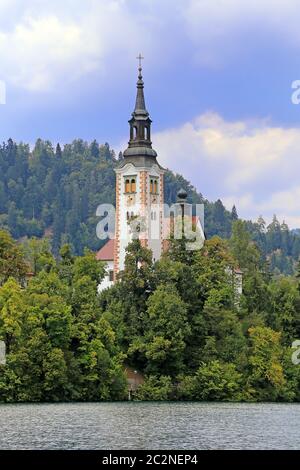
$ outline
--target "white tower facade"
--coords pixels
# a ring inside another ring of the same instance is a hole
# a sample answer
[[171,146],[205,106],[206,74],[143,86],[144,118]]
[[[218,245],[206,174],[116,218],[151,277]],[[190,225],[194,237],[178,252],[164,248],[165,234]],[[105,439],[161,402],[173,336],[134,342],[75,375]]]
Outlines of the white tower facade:
[[134,237],[140,239],[142,245],[152,250],[154,260],[160,259],[163,249],[163,215],[164,193],[164,170],[157,161],[157,154],[152,147],[151,136],[151,120],[145,106],[144,91],[144,84],[140,65],[137,86],[137,94],[135,108],[129,121],[130,129],[130,138],[128,146],[123,155],[123,159],[116,170],[116,227],[114,247],[114,279],[116,279],[118,272],[123,271],[124,267],[127,246]]

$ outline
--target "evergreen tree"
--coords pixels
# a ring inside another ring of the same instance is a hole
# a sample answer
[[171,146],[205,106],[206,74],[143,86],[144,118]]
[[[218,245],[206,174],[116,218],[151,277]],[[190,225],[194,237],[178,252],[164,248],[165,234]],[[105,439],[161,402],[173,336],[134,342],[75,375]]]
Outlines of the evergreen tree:
[[0,286],[3,284],[11,277],[15,278],[18,282],[24,282],[26,275],[28,271],[28,267],[24,260],[22,251],[21,249],[7,232],[0,230]]
[[238,216],[237,212],[236,207],[237,206],[233,205],[231,213],[231,217],[233,221],[238,220]]

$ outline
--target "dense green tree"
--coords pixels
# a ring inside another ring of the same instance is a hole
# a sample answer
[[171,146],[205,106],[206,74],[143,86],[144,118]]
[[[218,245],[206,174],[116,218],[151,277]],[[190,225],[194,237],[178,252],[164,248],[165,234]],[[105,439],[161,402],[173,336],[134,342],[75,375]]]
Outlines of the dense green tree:
[[231,213],[231,217],[233,221],[238,220],[238,216],[236,207],[237,206],[233,205]]
[[145,381],[139,388],[135,396],[135,400],[139,401],[140,400],[163,401],[167,400],[172,399],[173,395],[173,390],[172,381],[171,377],[167,376],[159,376],[151,375],[147,376]]
[[203,328],[202,333],[203,337],[202,350],[202,361],[207,362],[214,358],[219,359],[225,362],[238,364],[240,369],[246,361],[246,340],[242,331],[242,325],[239,320],[236,313],[234,312],[223,309],[218,309],[218,305],[215,306],[205,306],[203,313]]
[[22,334],[22,318],[25,309],[24,296],[22,289],[16,281],[11,277],[0,289],[0,334],[1,340],[5,342],[6,346],[6,351],[8,354],[21,336]]
[[290,278],[281,278],[269,284],[268,293],[270,298],[268,315],[267,313],[266,318],[267,324],[276,331],[282,331],[283,338],[290,346],[294,339],[300,337],[300,297],[296,281]]
[[248,382],[249,392],[254,396],[256,400],[276,400],[281,393],[286,384],[283,367],[283,350],[281,346],[281,333],[273,330],[267,327],[254,327],[249,329],[250,349],[249,365],[250,371]]
[[125,269],[120,276],[120,281],[115,289],[117,292],[115,298],[119,300],[118,311],[123,318],[126,326],[124,339],[129,346],[132,340],[136,336],[142,335],[144,330],[144,316],[147,309],[147,301],[153,289],[153,271],[152,254],[150,250],[142,246],[139,240],[135,239],[129,244],[126,251],[125,265]]
[[102,318],[97,295],[97,285],[103,274],[103,267],[89,251],[82,257],[73,258],[67,246],[62,249],[62,260],[58,262],[47,260],[50,256],[46,248],[35,241],[26,243],[29,256],[36,268],[35,275],[24,289],[18,283],[16,279],[10,278],[0,288],[0,340],[5,341],[7,356],[6,366],[0,366],[0,401],[43,401],[121,399],[126,396],[126,382],[123,370],[123,365],[125,357],[116,341],[116,335],[109,322]]
[[239,221],[234,222],[232,230],[232,236],[230,240],[230,244],[233,255],[239,264],[240,268],[247,270],[254,270],[259,267],[260,259],[260,254],[255,245],[252,241],[249,233],[247,230],[245,221],[237,220]]
[[227,400],[232,401],[240,399],[240,394],[242,377],[240,373],[237,372],[234,364],[221,363],[218,361],[214,361],[207,364],[202,364],[195,374],[195,381],[194,398],[201,400]]
[[26,274],[28,271],[28,267],[24,260],[22,251],[21,249],[7,232],[3,230],[0,230],[0,286],[7,281],[9,277],[13,277],[21,282],[24,281]]
[[155,374],[160,373],[168,375],[181,370],[183,366],[183,355],[186,345],[185,341],[190,332],[190,328],[188,324],[186,308],[175,287],[170,284],[160,285],[150,297],[147,303],[147,315],[145,329],[145,340],[143,346],[145,356],[147,360],[147,365],[146,370],[150,373]]
[[50,249],[49,240],[45,239],[40,240],[36,238],[26,240],[23,244],[25,258],[30,267],[30,269],[33,275],[37,274],[42,270],[46,270],[48,273],[55,265],[55,260],[52,254]]

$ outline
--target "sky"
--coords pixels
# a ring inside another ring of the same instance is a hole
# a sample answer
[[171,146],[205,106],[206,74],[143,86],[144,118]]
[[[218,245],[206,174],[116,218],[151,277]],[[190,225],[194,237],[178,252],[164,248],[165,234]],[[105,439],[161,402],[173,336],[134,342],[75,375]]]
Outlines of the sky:
[[6,101],[0,105],[0,138],[3,142],[9,138],[33,145],[37,138],[65,144],[78,137],[88,141],[96,139],[101,143],[108,142],[117,151],[125,149],[128,138],[128,120],[134,107],[138,52],[142,52],[146,103],[153,121],[152,139],[160,164],[182,174],[209,200],[221,199],[229,210],[234,203],[241,217],[255,220],[261,213],[268,223],[275,212],[280,221],[285,220],[291,228],[300,227],[300,105],[292,102],[293,82],[300,79],[300,6],[297,0],[164,0],[14,0],[0,0],[0,102]]

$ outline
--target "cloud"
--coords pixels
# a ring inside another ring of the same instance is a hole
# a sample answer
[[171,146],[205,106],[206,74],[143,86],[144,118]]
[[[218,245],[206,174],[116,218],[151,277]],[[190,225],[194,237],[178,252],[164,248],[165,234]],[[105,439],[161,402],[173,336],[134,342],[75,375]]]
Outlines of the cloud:
[[223,65],[234,56],[238,54],[242,55],[253,40],[261,35],[265,37],[276,38],[292,47],[298,47],[300,43],[300,32],[298,24],[298,14],[299,4],[298,0],[255,0],[244,2],[237,0],[190,0],[181,5],[181,13],[185,21],[186,32],[195,46],[194,57],[198,63],[208,66],[218,66]]
[[130,2],[123,0],[88,0],[84,2],[73,0],[45,2],[37,0],[22,1],[12,0],[10,4],[6,2],[0,5],[0,12],[8,18],[13,14],[14,20],[11,24],[9,19],[7,27],[2,18],[0,29],[0,50],[2,78],[19,87],[34,91],[48,91],[58,86],[63,86],[95,71],[100,73],[107,79],[108,65],[113,62],[115,69],[124,63],[128,57],[134,58],[142,44],[144,52],[159,46],[159,42],[155,38],[155,29],[161,27],[155,17],[147,11],[143,14],[135,13],[128,6]]
[[300,142],[300,128],[290,128],[274,127],[268,119],[230,122],[225,120],[217,113],[206,113],[197,117],[193,121],[185,123],[178,128],[168,129],[153,136],[154,146],[159,154],[159,160],[161,164],[183,174],[209,199],[221,198],[229,208],[235,203],[243,217],[255,218],[261,213],[270,218],[275,213],[289,221],[295,226],[300,226],[300,188],[299,184],[300,164],[299,154]]
[[[82,38],[82,32],[79,27],[72,23],[64,24],[53,16],[48,16],[37,20],[30,18],[26,19],[22,24],[17,25],[12,32],[0,34],[0,50],[5,69],[6,76],[12,80],[16,85],[33,90],[42,90],[47,89],[52,86],[54,77],[53,72],[54,67],[56,76],[71,64],[77,58],[78,48],[84,53],[90,52],[81,48]],[[78,64],[82,71],[92,68],[93,62],[90,55],[82,63]],[[5,51],[10,51],[11,56],[5,56]],[[75,73],[75,67],[71,67],[71,71]]]
[[[248,43],[252,43],[260,33],[271,35],[271,40],[275,36],[295,47],[300,45],[300,31],[298,27],[297,0],[253,0],[249,3],[238,0],[187,0],[182,2],[171,0],[140,0],[136,2],[128,0],[69,0],[48,2],[41,0],[0,0],[0,53],[2,78],[23,88],[40,91],[54,89],[59,85],[63,86],[96,70],[107,79],[107,72],[112,63],[117,71],[116,63],[121,70],[123,63],[142,49],[150,63],[155,61],[156,68],[167,61],[180,60],[174,56],[189,52],[196,62],[206,66],[227,64],[230,58],[244,54]],[[251,41],[244,41],[245,35],[249,37]]]
[[222,200],[226,207],[231,208],[233,204],[238,205],[239,214],[245,218],[255,220],[262,214],[267,223],[270,223],[274,213],[280,221],[285,221],[292,228],[300,228],[300,186],[293,188],[271,194],[266,199],[260,200],[255,199],[255,195],[250,193],[240,195],[239,197],[235,196],[230,196],[222,198]]

